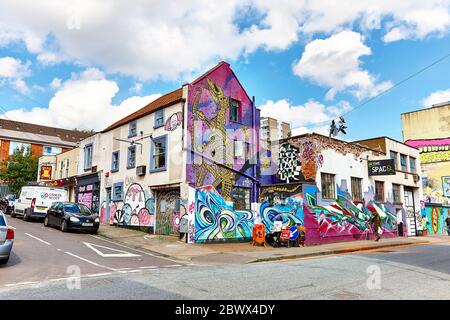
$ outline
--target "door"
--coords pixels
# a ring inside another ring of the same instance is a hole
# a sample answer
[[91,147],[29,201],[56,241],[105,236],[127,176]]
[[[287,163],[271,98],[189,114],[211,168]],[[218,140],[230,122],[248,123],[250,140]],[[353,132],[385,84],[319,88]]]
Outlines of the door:
[[417,236],[417,226],[415,214],[415,209],[414,198],[413,189],[408,188],[404,188],[404,203],[406,212],[408,236]]
[[176,221],[179,221],[180,209],[180,193],[179,189],[172,189],[174,190],[156,191],[156,229],[154,233],[164,235],[179,235],[177,224],[176,226]]
[[55,214],[55,224],[60,225],[61,225],[64,215],[63,205],[62,203],[58,203],[56,207]]

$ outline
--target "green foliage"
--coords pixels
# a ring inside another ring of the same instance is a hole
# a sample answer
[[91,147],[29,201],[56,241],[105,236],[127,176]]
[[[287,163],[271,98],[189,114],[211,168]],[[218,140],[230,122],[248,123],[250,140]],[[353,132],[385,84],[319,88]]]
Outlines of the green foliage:
[[13,155],[9,157],[8,161],[3,162],[0,169],[0,179],[7,183],[9,187],[10,192],[18,195],[22,187],[32,181],[37,181],[38,163],[38,158],[31,155],[30,149],[22,147],[15,150]]

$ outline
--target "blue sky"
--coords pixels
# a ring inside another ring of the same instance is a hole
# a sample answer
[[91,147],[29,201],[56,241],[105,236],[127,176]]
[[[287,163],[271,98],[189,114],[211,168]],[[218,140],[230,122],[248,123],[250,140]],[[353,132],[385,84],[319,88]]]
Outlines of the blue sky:
[[100,130],[112,122],[138,109],[159,96],[191,80],[221,60],[229,62],[250,95],[254,95],[263,114],[291,122],[295,133],[314,131],[325,133],[331,120],[344,113],[349,129],[344,139],[353,140],[385,135],[402,141],[400,114],[450,100],[450,58],[358,109],[353,108],[450,52],[450,1],[379,1],[375,7],[371,1],[277,1],[253,0],[221,2],[199,0],[182,3],[155,2],[151,4],[136,3],[130,11],[126,0],[107,4],[102,1],[78,1],[75,7],[68,1],[55,2],[44,0],[33,3],[5,0],[0,6],[0,114],[5,118],[62,127]]

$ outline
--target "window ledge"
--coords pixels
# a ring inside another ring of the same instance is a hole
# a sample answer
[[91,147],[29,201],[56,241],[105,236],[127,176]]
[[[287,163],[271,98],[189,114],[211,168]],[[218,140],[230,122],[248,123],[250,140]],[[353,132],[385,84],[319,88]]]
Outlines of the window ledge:
[[150,169],[150,173],[154,173],[159,172],[166,171],[167,169],[165,166],[164,168],[152,169]]
[[114,173],[119,171],[119,169],[118,169],[111,169],[111,171],[109,172]]

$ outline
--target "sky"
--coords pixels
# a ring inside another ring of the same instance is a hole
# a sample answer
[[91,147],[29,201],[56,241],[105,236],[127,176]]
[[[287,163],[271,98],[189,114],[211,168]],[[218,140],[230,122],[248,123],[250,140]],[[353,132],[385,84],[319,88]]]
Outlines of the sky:
[[380,136],[402,140],[401,113],[417,110],[450,100],[450,56],[391,90],[394,85],[450,53],[450,0],[379,0],[303,1],[236,0],[220,1],[211,0],[169,1],[37,0],[32,2],[21,0],[1,0],[0,5],[0,117],[8,119],[66,128],[102,130],[113,122],[139,109],[160,96],[192,80],[222,60],[229,63],[250,96],[254,96],[263,116],[270,116],[291,123],[294,135],[313,131],[327,134],[331,120],[343,115],[346,121],[347,134],[337,136],[348,141]]

